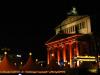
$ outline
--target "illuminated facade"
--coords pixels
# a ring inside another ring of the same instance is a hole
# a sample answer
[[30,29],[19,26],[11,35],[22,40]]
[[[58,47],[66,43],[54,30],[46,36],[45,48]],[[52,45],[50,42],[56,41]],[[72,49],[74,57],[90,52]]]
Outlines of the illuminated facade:
[[[80,16],[72,12],[72,15],[68,16],[67,19],[66,19],[59,25],[55,28],[56,35],[49,40],[47,41],[45,45],[47,46],[47,64],[50,64],[48,65],[52,64],[52,61],[53,63],[55,59],[55,63],[56,61],[59,66],[61,63],[62,60],[64,64],[64,66],[69,65],[70,68],[74,67],[78,67],[80,63],[80,61],[75,61],[75,57],[81,56],[85,56],[87,55],[89,56],[96,55],[96,53],[94,49],[94,41],[92,39],[91,25],[90,16],[84,15]],[[72,11],[76,11],[74,7]]]
[[79,33],[86,34],[92,33],[91,32],[91,28],[90,17],[85,15],[86,16],[70,16],[66,19],[59,25],[57,26],[55,30],[56,30],[56,34],[58,34],[60,32],[61,28],[64,33],[72,34],[76,33],[75,27],[77,27],[79,32]]

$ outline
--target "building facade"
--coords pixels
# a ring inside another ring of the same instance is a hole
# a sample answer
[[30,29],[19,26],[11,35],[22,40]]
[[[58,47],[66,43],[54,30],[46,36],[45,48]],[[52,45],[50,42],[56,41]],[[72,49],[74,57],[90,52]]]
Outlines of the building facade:
[[[96,54],[95,45],[95,41],[93,40],[93,36],[91,30],[91,21],[90,16],[85,15],[79,16],[81,15],[76,15],[76,14],[72,12],[72,15],[69,16],[55,28],[55,32],[56,32],[55,36],[48,40],[45,45],[47,46],[47,64],[50,65],[55,64],[53,63],[60,65],[61,65],[62,62],[64,66],[69,66],[70,68],[75,67],[79,67],[81,63],[81,62],[86,61],[92,61],[96,62],[96,57],[95,57],[97,53]],[[77,12],[76,11],[74,7],[72,11],[73,11]]]
[[91,26],[90,17],[85,15],[83,16],[70,16],[66,19],[59,25],[55,28],[56,33],[57,35],[62,28],[62,31],[65,33],[71,34],[75,34],[76,32],[75,27],[77,27],[79,31],[79,33],[86,34],[90,34],[91,32]]

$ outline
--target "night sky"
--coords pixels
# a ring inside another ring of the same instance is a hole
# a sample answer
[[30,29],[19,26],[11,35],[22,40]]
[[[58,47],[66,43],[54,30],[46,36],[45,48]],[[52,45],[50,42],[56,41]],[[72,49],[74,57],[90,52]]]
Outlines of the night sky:
[[67,13],[72,9],[72,6],[75,6],[79,14],[88,15],[98,15],[99,11],[98,12],[99,8],[97,2],[96,2],[93,0],[33,0],[33,2],[23,2],[3,3],[1,10],[1,16],[0,33],[0,48],[7,47],[15,49],[16,48],[24,50],[25,49],[29,50],[33,52],[33,56],[38,58],[41,59],[45,60],[46,58],[46,51],[45,42],[51,38],[51,37],[55,35],[55,33],[54,28],[62,21],[67,17]]

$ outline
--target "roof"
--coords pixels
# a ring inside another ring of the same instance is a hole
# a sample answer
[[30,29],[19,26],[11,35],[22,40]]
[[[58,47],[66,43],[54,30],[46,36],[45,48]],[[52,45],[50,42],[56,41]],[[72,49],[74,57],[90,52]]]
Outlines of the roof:
[[3,58],[2,62],[0,64],[0,71],[14,71],[18,70],[15,66],[11,65],[9,61],[8,60],[7,56],[6,54]]
[[69,24],[82,18],[87,17],[87,15],[80,16],[76,15],[72,15],[74,16],[68,16],[65,20],[61,22],[62,23],[55,28],[68,24]]
[[28,60],[24,66],[23,66],[22,70],[33,70],[33,63],[32,58],[33,57],[29,56]]
[[[46,42],[46,44],[51,42],[56,41],[62,39],[67,38],[71,36],[75,35],[77,34],[70,34],[58,33],[58,34],[54,36]],[[78,34],[80,34],[79,32]]]

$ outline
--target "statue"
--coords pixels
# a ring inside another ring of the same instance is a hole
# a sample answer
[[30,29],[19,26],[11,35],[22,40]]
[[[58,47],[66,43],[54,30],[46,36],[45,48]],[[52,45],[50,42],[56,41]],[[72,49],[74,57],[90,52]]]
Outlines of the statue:
[[66,14],[70,15],[77,15],[77,12],[75,7],[73,7],[71,11]]

